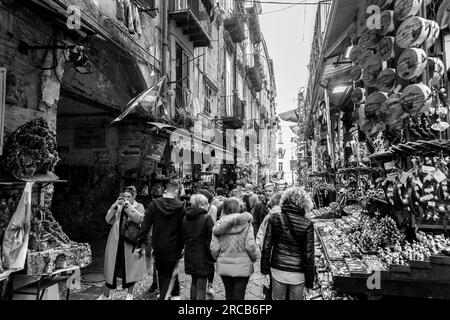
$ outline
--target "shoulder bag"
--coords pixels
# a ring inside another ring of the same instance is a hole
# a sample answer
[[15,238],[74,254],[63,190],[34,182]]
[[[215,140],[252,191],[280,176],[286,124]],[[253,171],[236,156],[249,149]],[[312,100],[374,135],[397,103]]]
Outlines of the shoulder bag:
[[141,225],[140,223],[136,223],[132,221],[127,217],[124,217],[124,219],[120,232],[121,237],[128,243],[136,247],[138,240],[141,230]]

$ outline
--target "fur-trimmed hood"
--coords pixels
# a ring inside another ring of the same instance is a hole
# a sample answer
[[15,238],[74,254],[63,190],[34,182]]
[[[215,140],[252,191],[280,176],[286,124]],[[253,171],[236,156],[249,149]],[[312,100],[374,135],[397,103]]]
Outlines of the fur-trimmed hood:
[[226,234],[236,234],[242,232],[251,222],[253,218],[249,212],[240,213],[230,214],[225,216],[219,220],[213,228],[213,234],[216,236],[220,236]]

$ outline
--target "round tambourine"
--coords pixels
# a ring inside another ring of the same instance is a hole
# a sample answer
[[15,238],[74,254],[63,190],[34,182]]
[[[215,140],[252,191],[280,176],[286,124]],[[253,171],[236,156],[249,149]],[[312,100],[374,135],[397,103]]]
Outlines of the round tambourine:
[[411,115],[415,115],[420,114],[424,112],[431,106],[432,100],[432,92],[430,88],[426,85],[422,83],[413,84],[406,87],[403,91],[401,95],[401,103],[405,110],[407,110]]
[[388,99],[388,95],[387,94],[383,92],[377,91],[368,96],[366,100],[365,107],[365,115],[367,119],[376,122],[378,122],[379,119],[381,115],[380,116],[380,111],[384,108],[386,103]]
[[375,87],[377,84],[377,80],[378,76],[382,69],[382,62],[378,54],[372,54],[366,61],[366,62],[363,67],[363,78],[364,84],[368,87]]
[[378,46],[378,50],[380,57],[383,61],[388,61],[394,58],[395,58],[395,38],[393,37],[385,37],[380,40],[380,42]]
[[413,16],[417,15],[420,9],[422,4],[422,0],[397,0],[395,3],[394,10],[395,18],[401,21],[405,20]]
[[398,60],[397,65],[397,72],[400,77],[405,80],[410,80],[421,75],[424,71],[426,67],[427,63],[427,55],[423,49],[415,48],[411,48],[403,51]]
[[403,119],[407,114],[403,108],[401,104],[401,94],[399,93],[395,93],[391,94],[386,102],[387,107],[386,124],[387,125],[395,128],[396,127],[400,126],[401,127]]
[[376,86],[379,91],[388,92],[390,92],[394,90],[396,86],[397,80],[397,74],[395,69],[391,68],[386,68],[379,73]]
[[427,40],[429,28],[426,27],[431,26],[426,19],[419,17],[414,16],[409,18],[402,23],[399,27],[396,33],[396,43],[399,47],[404,49],[419,46]]
[[353,80],[354,81],[358,81],[362,79],[363,72],[361,67],[359,65],[355,64],[352,67],[351,72],[351,76]]
[[368,50],[363,48],[358,45],[357,45],[350,47],[349,59],[353,62],[354,62],[358,63],[362,55],[366,53]]
[[369,49],[374,49],[377,47],[380,40],[380,37],[375,30],[365,29],[367,30],[363,31],[360,37],[358,45],[359,44],[362,48]]
[[380,22],[380,26],[381,28],[377,30],[377,34],[384,36],[394,31],[395,30],[394,15],[394,11],[390,10],[386,10],[381,13]]
[[357,87],[355,88],[354,88],[351,95],[351,99],[353,103],[357,104],[361,104],[365,102],[367,94],[365,89],[363,88]]

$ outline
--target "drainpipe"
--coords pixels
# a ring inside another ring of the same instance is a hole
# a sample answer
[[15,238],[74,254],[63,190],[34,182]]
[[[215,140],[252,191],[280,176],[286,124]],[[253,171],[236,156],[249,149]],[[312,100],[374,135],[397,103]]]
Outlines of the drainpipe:
[[[162,5],[162,47],[161,68],[161,72],[162,76],[168,75],[169,71],[168,66],[168,55],[169,51],[168,38],[168,1],[161,1]],[[162,97],[164,98],[166,97],[167,85],[168,84],[164,83],[162,89]],[[170,109],[170,114],[172,117],[172,109]]]

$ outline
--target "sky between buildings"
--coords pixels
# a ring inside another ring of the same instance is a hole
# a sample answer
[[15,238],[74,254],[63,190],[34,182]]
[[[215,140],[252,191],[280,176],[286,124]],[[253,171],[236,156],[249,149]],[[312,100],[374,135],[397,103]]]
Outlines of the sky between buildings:
[[[296,108],[296,99],[299,87],[307,87],[308,75],[307,66],[309,62],[317,5],[299,5],[295,6],[283,4],[268,4],[262,3],[263,11],[260,17],[261,28],[268,46],[269,53],[274,62],[275,75],[277,87],[277,112],[280,113]],[[284,163],[285,172],[287,173],[285,179],[289,184],[293,178],[290,172],[290,159],[296,159],[295,150],[295,145],[291,143],[291,139],[294,135],[289,127],[294,123],[282,122],[282,129],[284,146],[287,150]],[[290,2],[283,0],[278,0],[281,2]]]

